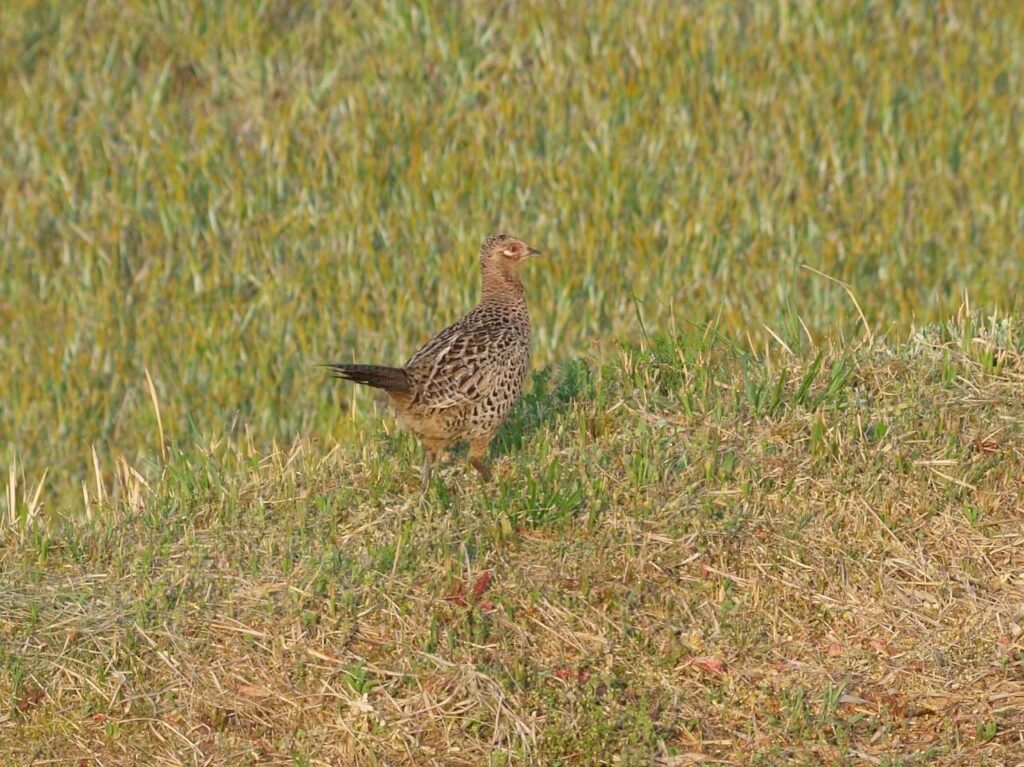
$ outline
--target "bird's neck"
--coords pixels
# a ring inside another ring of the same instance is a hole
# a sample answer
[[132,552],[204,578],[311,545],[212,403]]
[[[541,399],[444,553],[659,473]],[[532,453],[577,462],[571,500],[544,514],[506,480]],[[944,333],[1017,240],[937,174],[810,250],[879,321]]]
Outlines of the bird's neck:
[[482,280],[481,303],[508,305],[525,304],[525,294],[522,282],[514,271],[492,266],[484,266],[482,273]]

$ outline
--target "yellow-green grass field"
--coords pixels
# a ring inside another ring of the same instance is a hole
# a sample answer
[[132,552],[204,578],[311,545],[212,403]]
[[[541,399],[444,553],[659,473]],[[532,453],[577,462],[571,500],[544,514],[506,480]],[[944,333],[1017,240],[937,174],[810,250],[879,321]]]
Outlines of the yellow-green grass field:
[[[1016,2],[330,2],[13,2],[0,4],[0,641],[0,765],[69,765],[1019,765],[1024,761],[1024,6]],[[364,392],[326,379],[316,362],[399,362],[476,301],[479,240],[508,229],[549,253],[524,273],[533,317],[535,378],[494,448],[497,480],[486,487],[456,459],[421,495],[417,447]]]

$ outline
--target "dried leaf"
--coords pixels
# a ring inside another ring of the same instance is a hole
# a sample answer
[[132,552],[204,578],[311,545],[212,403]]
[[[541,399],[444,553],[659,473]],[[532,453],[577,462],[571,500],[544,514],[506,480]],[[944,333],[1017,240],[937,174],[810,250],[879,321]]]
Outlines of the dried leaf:
[[485,571],[480,574],[476,580],[472,589],[472,592],[475,597],[479,597],[486,590],[491,579],[491,571]]
[[589,673],[583,670],[575,670],[570,667],[562,667],[555,671],[554,675],[558,678],[564,681],[575,680],[577,683],[582,684],[586,682],[590,677]]
[[23,689],[21,697],[16,705],[16,709],[23,712],[35,707],[44,699],[45,695],[41,688],[33,686],[28,686]]
[[271,696],[271,692],[263,688],[251,685],[240,685],[237,689],[238,693],[248,698],[257,699],[263,699]]
[[721,675],[725,673],[725,663],[720,658],[709,656],[699,656],[691,659],[690,664],[710,673]]
[[838,704],[859,705],[869,704],[870,701],[856,695],[850,694],[844,694],[839,697]]

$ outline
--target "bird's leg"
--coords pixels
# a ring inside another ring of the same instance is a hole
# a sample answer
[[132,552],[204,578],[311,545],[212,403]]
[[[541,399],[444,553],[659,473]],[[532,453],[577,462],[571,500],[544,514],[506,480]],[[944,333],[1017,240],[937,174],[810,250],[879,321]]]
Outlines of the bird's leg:
[[431,468],[433,460],[433,452],[428,448],[425,452],[424,460],[421,469],[421,475],[422,491],[426,492],[429,487],[431,472]]
[[433,465],[444,448],[446,444],[444,441],[439,441],[431,439],[426,439],[423,444],[425,449],[424,461],[421,470],[422,489],[425,493],[429,487],[430,479]]
[[478,471],[481,477],[484,482],[490,482],[492,477],[492,473],[487,463],[486,458],[489,448],[491,439],[488,437],[484,439],[470,441],[469,460],[470,464]]

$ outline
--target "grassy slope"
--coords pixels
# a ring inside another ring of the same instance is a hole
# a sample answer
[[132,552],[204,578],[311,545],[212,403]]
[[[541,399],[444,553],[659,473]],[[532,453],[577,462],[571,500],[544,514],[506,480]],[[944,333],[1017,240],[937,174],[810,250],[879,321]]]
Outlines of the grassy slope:
[[157,488],[55,533],[8,530],[0,608],[0,698],[13,704],[0,712],[0,762],[131,764],[624,764],[775,764],[1002,765],[1024,760],[1024,543],[1020,523],[1024,466],[1024,327],[1007,322],[966,323],[923,331],[907,345],[752,357],[708,330],[620,349],[601,371],[575,361],[538,380],[501,442],[497,482],[485,489],[458,464],[423,498],[417,493],[417,457],[409,438],[381,433],[358,455],[302,441],[267,456],[218,446],[202,458],[172,460]]
[[[12,467],[0,538],[0,761],[114,764],[347,764],[648,762],[700,753],[743,763],[1011,763],[1021,760],[1021,334],[967,323],[888,349],[829,348],[817,367],[814,343],[863,333],[847,293],[802,264],[849,282],[875,330],[949,316],[967,291],[977,304],[1019,310],[1022,291],[1024,22],[1021,3],[675,3],[489,4],[330,3],[25,2],[0,4],[0,463]],[[474,248],[485,233],[506,226],[555,254],[529,281],[543,378],[503,437],[498,483],[486,490],[456,468],[423,500],[416,491],[416,446],[377,423],[368,397],[311,377],[309,363],[335,357],[398,360],[475,298]],[[715,335],[674,331],[714,317],[723,336],[775,350],[754,359]],[[635,297],[653,339],[643,344]],[[795,351],[782,353],[764,324]]]
[[154,378],[167,438],[180,447],[249,427],[258,444],[314,432],[352,440],[366,425],[338,415],[350,391],[310,380],[310,362],[368,357],[398,361],[472,302],[476,289],[475,250],[484,235],[507,226],[554,254],[530,276],[540,365],[585,353],[596,338],[637,338],[632,296],[642,301],[649,328],[669,329],[671,312],[696,322],[717,318],[727,333],[765,341],[764,323],[790,337],[803,320],[814,334],[850,333],[858,319],[841,288],[799,267],[805,263],[850,283],[876,327],[946,319],[968,293],[976,304],[1018,310],[1023,284],[1024,14],[1021,3],[814,2],[728,3],[468,3],[292,3],[78,2],[0,3],[0,341],[0,463],[19,462],[32,483],[50,468],[45,496],[53,507],[77,502],[93,472],[91,445],[108,474],[119,453],[142,472],[158,450],[144,368]]

